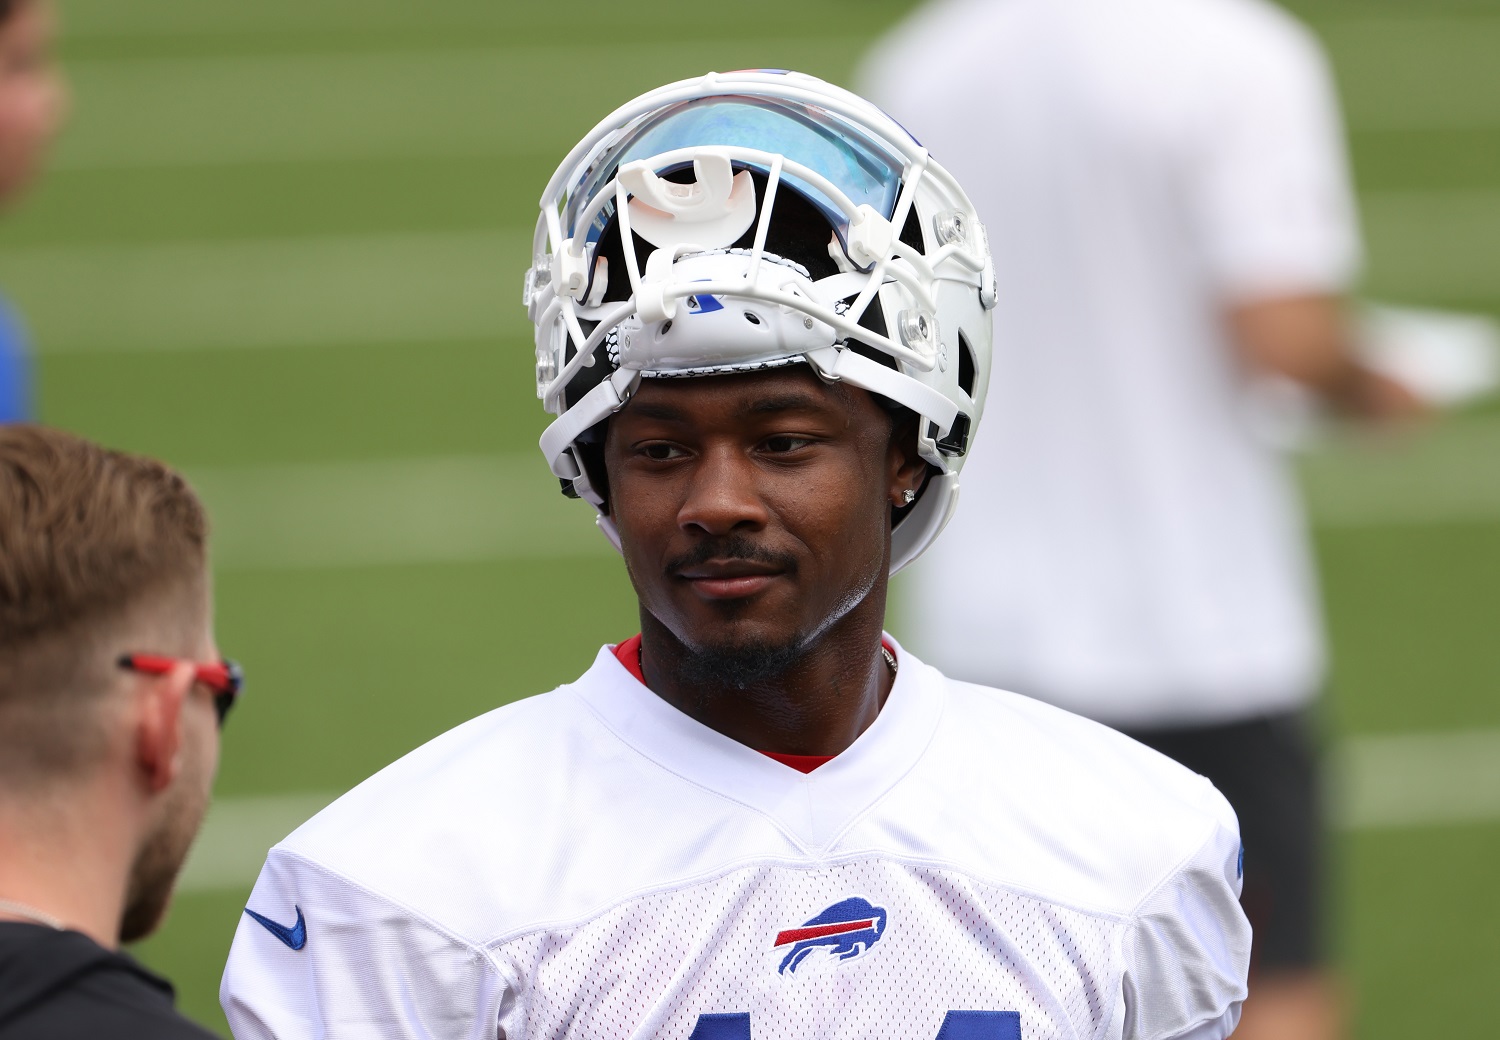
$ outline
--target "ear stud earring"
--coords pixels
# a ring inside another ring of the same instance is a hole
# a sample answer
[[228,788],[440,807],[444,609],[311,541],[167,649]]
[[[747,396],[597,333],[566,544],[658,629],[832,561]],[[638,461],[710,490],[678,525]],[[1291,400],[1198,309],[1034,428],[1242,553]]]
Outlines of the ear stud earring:
[[909,505],[916,499],[916,492],[913,490],[908,488],[903,491],[903,496],[904,504]]

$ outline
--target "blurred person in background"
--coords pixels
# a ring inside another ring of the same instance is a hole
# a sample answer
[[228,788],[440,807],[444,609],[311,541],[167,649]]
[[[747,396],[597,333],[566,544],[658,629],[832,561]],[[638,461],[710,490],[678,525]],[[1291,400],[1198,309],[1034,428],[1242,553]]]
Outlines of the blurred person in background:
[[[51,56],[54,14],[49,0],[0,0],[0,209],[9,205],[34,178],[44,151],[61,122],[64,109],[64,90]],[[33,394],[26,346],[20,325],[4,300],[0,297],[0,423],[23,420],[31,416]]]
[[1416,397],[1358,360],[1343,305],[1361,253],[1334,91],[1320,46],[1293,18],[1263,0],[942,0],[918,11],[869,55],[860,87],[904,124],[967,186],[988,229],[1000,288],[988,426],[966,465],[964,507],[914,575],[908,593],[914,645],[954,676],[1031,695],[1119,727],[1210,778],[1238,811],[1245,843],[1245,904],[1256,930],[1251,993],[1237,1037],[1296,1040],[1337,1036],[1343,1014],[1324,951],[1319,775],[1308,713],[1324,681],[1324,643],[1302,512],[1282,457],[1255,432],[1246,392],[1260,374],[1292,378],[1343,415],[1381,421],[1418,411]]
[[109,451],[76,436],[27,424],[0,425],[0,1039],[109,1037],[202,1038],[211,1035],[176,1013],[172,988],[117,948],[152,933],[165,913],[175,879],[206,809],[219,754],[219,727],[239,688],[238,669],[220,660],[213,637],[204,509],[183,478],[155,460]]

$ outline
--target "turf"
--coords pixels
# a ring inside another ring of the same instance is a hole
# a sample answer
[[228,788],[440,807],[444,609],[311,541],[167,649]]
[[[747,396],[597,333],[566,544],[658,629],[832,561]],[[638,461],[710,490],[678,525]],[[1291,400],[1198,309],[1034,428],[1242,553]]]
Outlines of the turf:
[[[76,117],[45,185],[0,227],[0,280],[30,319],[41,347],[42,412],[48,421],[200,471],[527,452],[544,422],[530,391],[530,349],[517,299],[536,199],[557,158],[613,103],[669,78],[714,68],[795,67],[845,81],[865,44],[909,6],[904,0],[759,0],[751,25],[658,0],[574,2],[563,18],[548,7],[479,0],[263,0],[69,0],[65,8]],[[220,643],[248,664],[252,685],[225,738],[221,795],[341,790],[457,721],[576,676],[600,643],[635,631],[634,602],[617,561],[598,553],[362,567],[222,567],[218,583]],[[1496,0],[1302,0],[1294,5],[1328,41],[1344,97],[1371,254],[1369,291],[1384,300],[1500,311],[1500,5]],[[1493,516],[1460,522],[1325,528],[1317,536],[1338,669],[1327,712],[1334,735],[1500,726],[1500,524]],[[1338,949],[1357,998],[1359,1037],[1486,1037],[1499,1009],[1500,937],[1492,889],[1500,825],[1363,833],[1340,840]],[[216,979],[246,892],[227,891],[181,897],[168,927],[138,952],[177,980],[184,1009],[220,1031]],[[495,503],[534,501],[534,495],[500,487]]]

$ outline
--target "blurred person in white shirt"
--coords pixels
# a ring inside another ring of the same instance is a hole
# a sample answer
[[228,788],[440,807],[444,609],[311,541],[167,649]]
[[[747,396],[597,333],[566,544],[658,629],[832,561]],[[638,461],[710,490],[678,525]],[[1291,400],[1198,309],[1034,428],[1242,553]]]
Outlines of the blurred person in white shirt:
[[1384,421],[1421,410],[1413,394],[1359,361],[1343,302],[1359,264],[1360,246],[1334,91],[1320,46],[1300,24],[1263,0],[941,0],[917,11],[866,58],[860,89],[906,125],[969,189],[988,228],[1000,288],[987,428],[966,463],[964,506],[907,585],[913,644],[952,675],[1038,697],[1121,728],[1210,777],[1238,810],[1246,846],[1246,905],[1257,931],[1251,993],[1238,1036],[1296,1040],[1340,1033],[1340,1001],[1323,950],[1318,768],[1306,713],[1324,684],[1325,648],[1301,507],[1279,452],[1258,434],[1246,392],[1265,373],[1300,382],[1341,414]]

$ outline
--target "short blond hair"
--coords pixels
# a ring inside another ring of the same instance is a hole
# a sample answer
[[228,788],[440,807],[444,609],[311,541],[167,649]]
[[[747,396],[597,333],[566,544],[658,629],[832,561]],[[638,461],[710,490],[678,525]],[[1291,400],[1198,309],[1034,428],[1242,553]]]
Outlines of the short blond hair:
[[108,684],[116,666],[107,651],[109,639],[140,605],[168,601],[185,606],[206,602],[207,517],[201,502],[181,475],[154,459],[107,449],[83,438],[39,425],[0,425],[0,776],[10,779],[77,768],[96,749],[99,736],[87,717],[85,699]]

